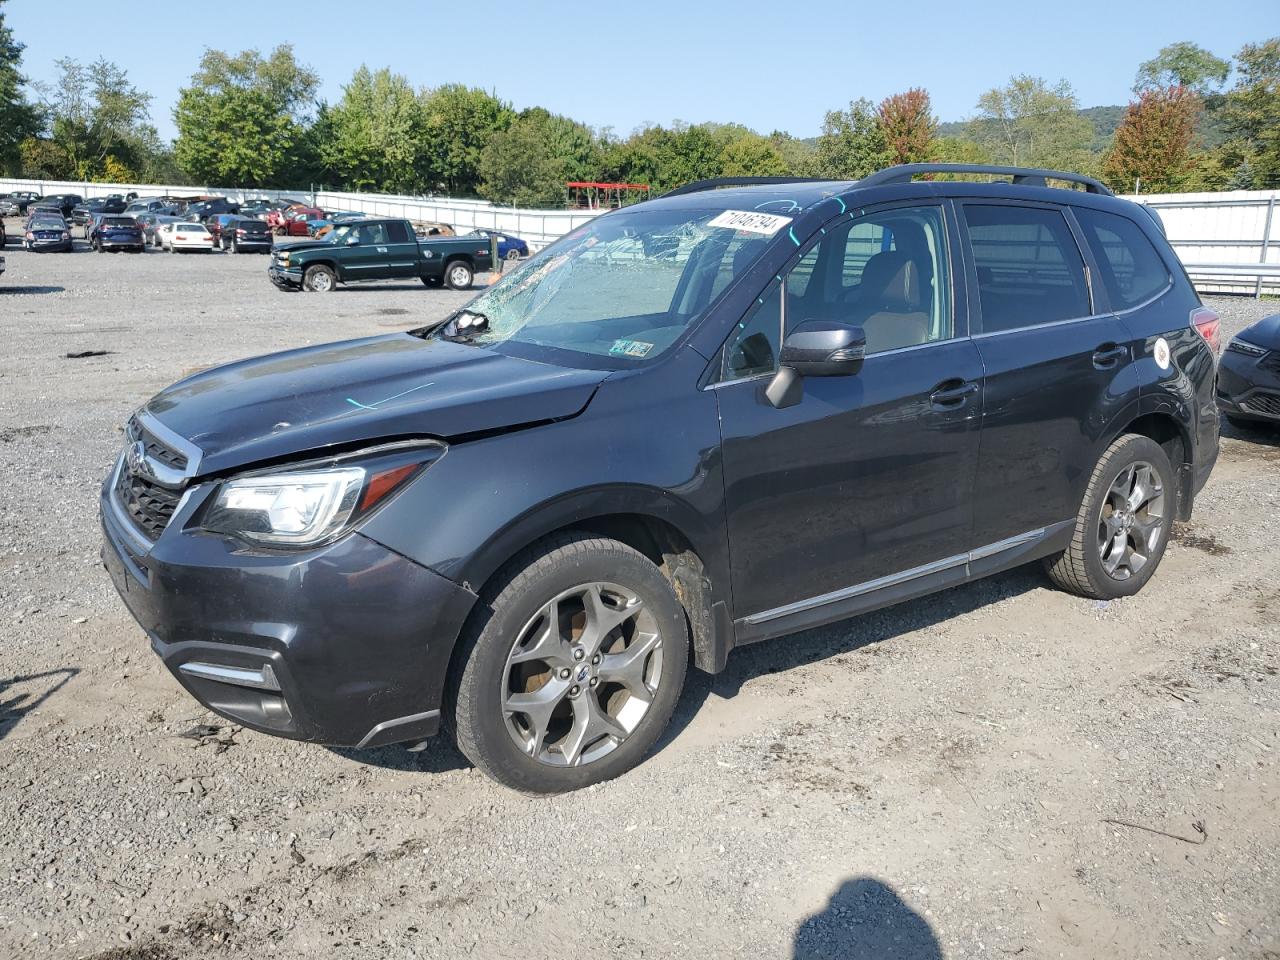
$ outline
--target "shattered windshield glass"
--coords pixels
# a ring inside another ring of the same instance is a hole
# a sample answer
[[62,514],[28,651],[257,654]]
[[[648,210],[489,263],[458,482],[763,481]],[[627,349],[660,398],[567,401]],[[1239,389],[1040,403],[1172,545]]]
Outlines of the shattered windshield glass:
[[481,295],[436,332],[438,336],[489,346],[511,343],[527,344],[622,360],[645,361],[659,357],[732,281],[754,263],[775,233],[789,218],[717,209],[660,208],[613,213],[591,221],[520,267]]

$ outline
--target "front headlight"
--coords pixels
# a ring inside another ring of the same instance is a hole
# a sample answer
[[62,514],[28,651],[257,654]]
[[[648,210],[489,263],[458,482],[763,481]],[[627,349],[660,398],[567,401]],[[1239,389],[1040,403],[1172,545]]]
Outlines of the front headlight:
[[223,482],[199,525],[206,531],[227,535],[258,544],[288,547],[313,546],[334,538],[384,500],[430,459],[417,456],[407,463],[403,457],[377,466],[346,466],[251,476]]
[[1255,358],[1261,357],[1270,351],[1266,349],[1245,341],[1238,338],[1233,338],[1228,344],[1227,351],[1232,352]]

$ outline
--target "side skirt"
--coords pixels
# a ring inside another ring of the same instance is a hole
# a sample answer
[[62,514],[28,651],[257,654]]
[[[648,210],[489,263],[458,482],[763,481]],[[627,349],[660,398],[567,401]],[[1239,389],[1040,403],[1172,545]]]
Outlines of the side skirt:
[[911,569],[734,620],[735,645],[744,645],[813,628],[893,605],[1004,571],[1065,549],[1069,544],[1074,520],[1067,520]]

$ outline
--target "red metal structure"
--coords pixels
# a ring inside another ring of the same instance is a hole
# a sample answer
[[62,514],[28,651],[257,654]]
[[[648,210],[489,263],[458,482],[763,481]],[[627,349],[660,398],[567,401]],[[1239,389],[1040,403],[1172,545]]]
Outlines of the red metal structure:
[[590,182],[567,182],[566,187],[567,206],[572,209],[612,209],[649,199],[650,188],[649,184]]

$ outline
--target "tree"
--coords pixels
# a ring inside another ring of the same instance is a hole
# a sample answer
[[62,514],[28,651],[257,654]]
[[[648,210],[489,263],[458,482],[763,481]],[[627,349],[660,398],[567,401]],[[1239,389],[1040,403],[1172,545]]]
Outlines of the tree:
[[590,179],[595,176],[600,164],[600,148],[590,129],[566,117],[552,114],[540,107],[521,112],[508,128],[495,134],[482,151],[480,166],[482,181],[479,192],[488,199],[518,206],[544,206],[556,204],[563,200],[566,182]]
[[1117,185],[1126,186],[1139,179],[1149,191],[1166,192],[1182,188],[1195,165],[1191,150],[1198,118],[1203,107],[1201,98],[1191,89],[1180,85],[1157,90],[1144,90],[1137,102],[1131,104],[1115,136],[1114,143],[1103,164],[1103,173]]
[[860,99],[850,103],[848,111],[830,111],[825,115],[822,133],[818,140],[815,164],[817,175],[834,179],[857,179],[890,164],[890,155],[875,109],[869,100]]
[[932,115],[929,95],[924,89],[912,88],[904,93],[896,94],[884,99],[876,110],[881,132],[890,156],[890,163],[897,164],[922,162],[930,157],[933,143],[937,129],[937,123]]
[[987,148],[997,163],[1082,171],[1093,165],[1088,146],[1093,136],[1090,123],[1078,114],[1078,102],[1069,84],[1064,79],[1051,87],[1041,78],[1023,74],[1011,78],[1007,86],[986,91],[978,100],[978,115],[969,124],[972,139]]
[[27,101],[23,89],[25,78],[21,72],[22,53],[26,46],[16,41],[11,31],[5,24],[2,6],[5,0],[0,0],[0,172],[11,173],[20,167],[21,159],[20,146],[27,138],[35,136],[39,132],[41,121],[38,109]]
[[64,153],[72,177],[79,179],[104,179],[107,170],[127,181],[135,177],[149,149],[159,144],[154,129],[149,123],[149,105],[153,97],[135,88],[121,66],[101,58],[86,66],[69,57],[54,61],[60,73],[54,84],[43,90],[53,143]]
[[1184,87],[1203,98],[1215,93],[1225,82],[1230,72],[1231,64],[1192,42],[1182,41],[1163,47],[1156,57],[1140,64],[1136,75],[1133,92],[1140,95],[1146,91],[1167,89],[1171,87]]
[[422,95],[427,129],[425,153],[420,156],[420,172],[427,182],[452,194],[470,194],[476,191],[481,180],[480,167],[481,154],[492,137],[509,126],[516,115],[509,104],[482,90],[457,84],[447,84]]
[[314,70],[296,61],[290,45],[277,46],[266,59],[256,50],[246,50],[233,57],[219,50],[206,50],[189,86],[180,89],[174,118],[179,134],[174,150],[175,160],[184,172],[197,180],[251,186],[290,185],[300,167],[307,162],[305,129],[315,105],[314,96],[320,80]]
[[41,137],[28,137],[22,141],[19,147],[19,166],[20,176],[28,179],[51,180],[65,180],[72,179],[75,173],[70,164],[64,151],[50,139]]
[[1237,80],[1233,88],[1227,93],[1222,111],[1223,119],[1229,133],[1240,141],[1237,148],[1244,158],[1242,166],[1247,163],[1247,172],[1252,176],[1252,188],[1270,188],[1280,185],[1280,36],[1261,43],[1245,45],[1236,55]]
[[337,105],[326,111],[327,135],[318,145],[323,166],[337,176],[350,189],[370,189],[394,193],[415,191],[420,187],[419,158],[426,150],[427,124],[422,102],[405,77],[384,68],[372,73],[363,64],[343,89],[343,96]]
[[720,174],[724,176],[783,176],[790,172],[786,160],[772,140],[751,132],[746,132],[735,137],[722,148],[719,159]]

